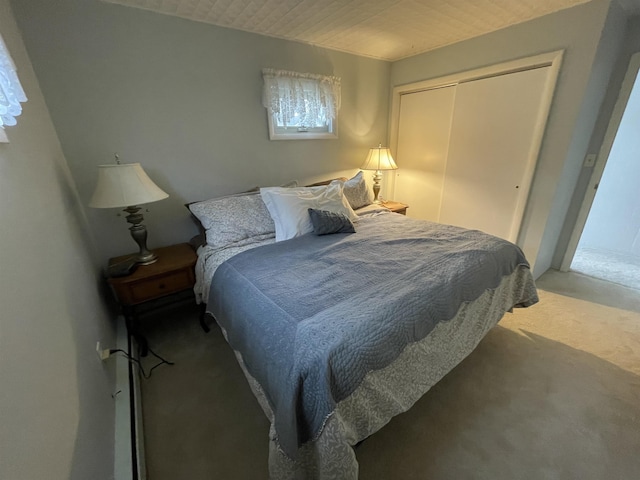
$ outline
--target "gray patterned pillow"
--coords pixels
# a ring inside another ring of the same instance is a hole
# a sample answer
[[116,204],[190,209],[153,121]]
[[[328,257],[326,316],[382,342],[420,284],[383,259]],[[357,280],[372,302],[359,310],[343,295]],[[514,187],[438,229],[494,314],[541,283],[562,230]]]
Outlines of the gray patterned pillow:
[[275,235],[275,225],[258,191],[244,194],[232,195],[189,204],[188,207],[195,217],[200,221],[206,232],[207,244],[214,247],[221,248],[254,236],[270,234]]
[[344,215],[345,214],[310,208],[308,210],[315,235],[322,235],[338,233],[355,233],[355,227],[349,218]]
[[353,210],[372,204],[372,198],[371,193],[364,179],[363,172],[361,171],[350,179],[346,181],[334,180],[334,182],[341,182],[344,186],[343,192]]

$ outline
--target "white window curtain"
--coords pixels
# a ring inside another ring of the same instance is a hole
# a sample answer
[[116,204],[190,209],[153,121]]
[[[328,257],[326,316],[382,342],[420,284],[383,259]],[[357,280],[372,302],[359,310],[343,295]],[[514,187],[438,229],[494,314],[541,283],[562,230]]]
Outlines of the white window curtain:
[[0,127],[16,125],[16,117],[20,115],[22,111],[21,102],[26,102],[27,98],[17,76],[15,65],[1,36],[0,38]]
[[337,118],[337,113],[340,107],[341,98],[340,89],[341,83],[338,77],[271,69],[263,69],[264,88],[263,95],[263,104],[275,118],[279,126],[298,126],[317,127],[328,124]]

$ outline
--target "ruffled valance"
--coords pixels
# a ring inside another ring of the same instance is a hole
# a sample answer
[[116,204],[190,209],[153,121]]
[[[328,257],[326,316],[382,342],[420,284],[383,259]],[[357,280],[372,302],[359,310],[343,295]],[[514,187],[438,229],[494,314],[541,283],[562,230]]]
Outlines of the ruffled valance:
[[263,69],[264,88],[263,95],[263,105],[282,122],[282,125],[296,125],[319,126],[337,118],[337,113],[340,107],[341,97],[340,90],[341,82],[339,77],[270,69]]
[[15,65],[2,38],[0,36],[0,127],[7,125],[8,126],[16,125],[16,117],[20,115],[22,111],[21,102],[26,102],[27,98],[17,76]]

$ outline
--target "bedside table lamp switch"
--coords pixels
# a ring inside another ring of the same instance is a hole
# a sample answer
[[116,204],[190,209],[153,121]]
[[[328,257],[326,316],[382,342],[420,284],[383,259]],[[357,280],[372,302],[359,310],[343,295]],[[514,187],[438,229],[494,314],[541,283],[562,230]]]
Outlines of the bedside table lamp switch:
[[157,257],[153,252],[149,251],[146,244],[147,236],[146,226],[142,224],[143,218],[138,205],[154,202],[167,198],[168,194],[159,188],[147,175],[139,163],[127,164],[121,164],[116,154],[116,164],[99,166],[97,184],[89,206],[96,208],[125,208],[127,222],[131,224],[130,230],[132,237],[139,247],[139,253],[134,257],[138,265],[147,265],[156,261]]

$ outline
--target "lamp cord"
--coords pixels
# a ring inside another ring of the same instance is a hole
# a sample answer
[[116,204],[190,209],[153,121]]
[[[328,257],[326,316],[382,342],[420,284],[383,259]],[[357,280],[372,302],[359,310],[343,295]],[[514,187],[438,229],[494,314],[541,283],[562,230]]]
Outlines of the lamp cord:
[[138,368],[144,379],[149,379],[154,369],[164,364],[171,365],[169,366],[175,365],[175,363],[167,360],[162,357],[156,353],[148,346],[148,351],[160,361],[153,366],[149,371],[147,375],[142,364],[138,358],[132,357],[129,353],[124,350],[120,349],[113,349],[109,350],[109,354],[121,353],[130,363],[134,363]]

